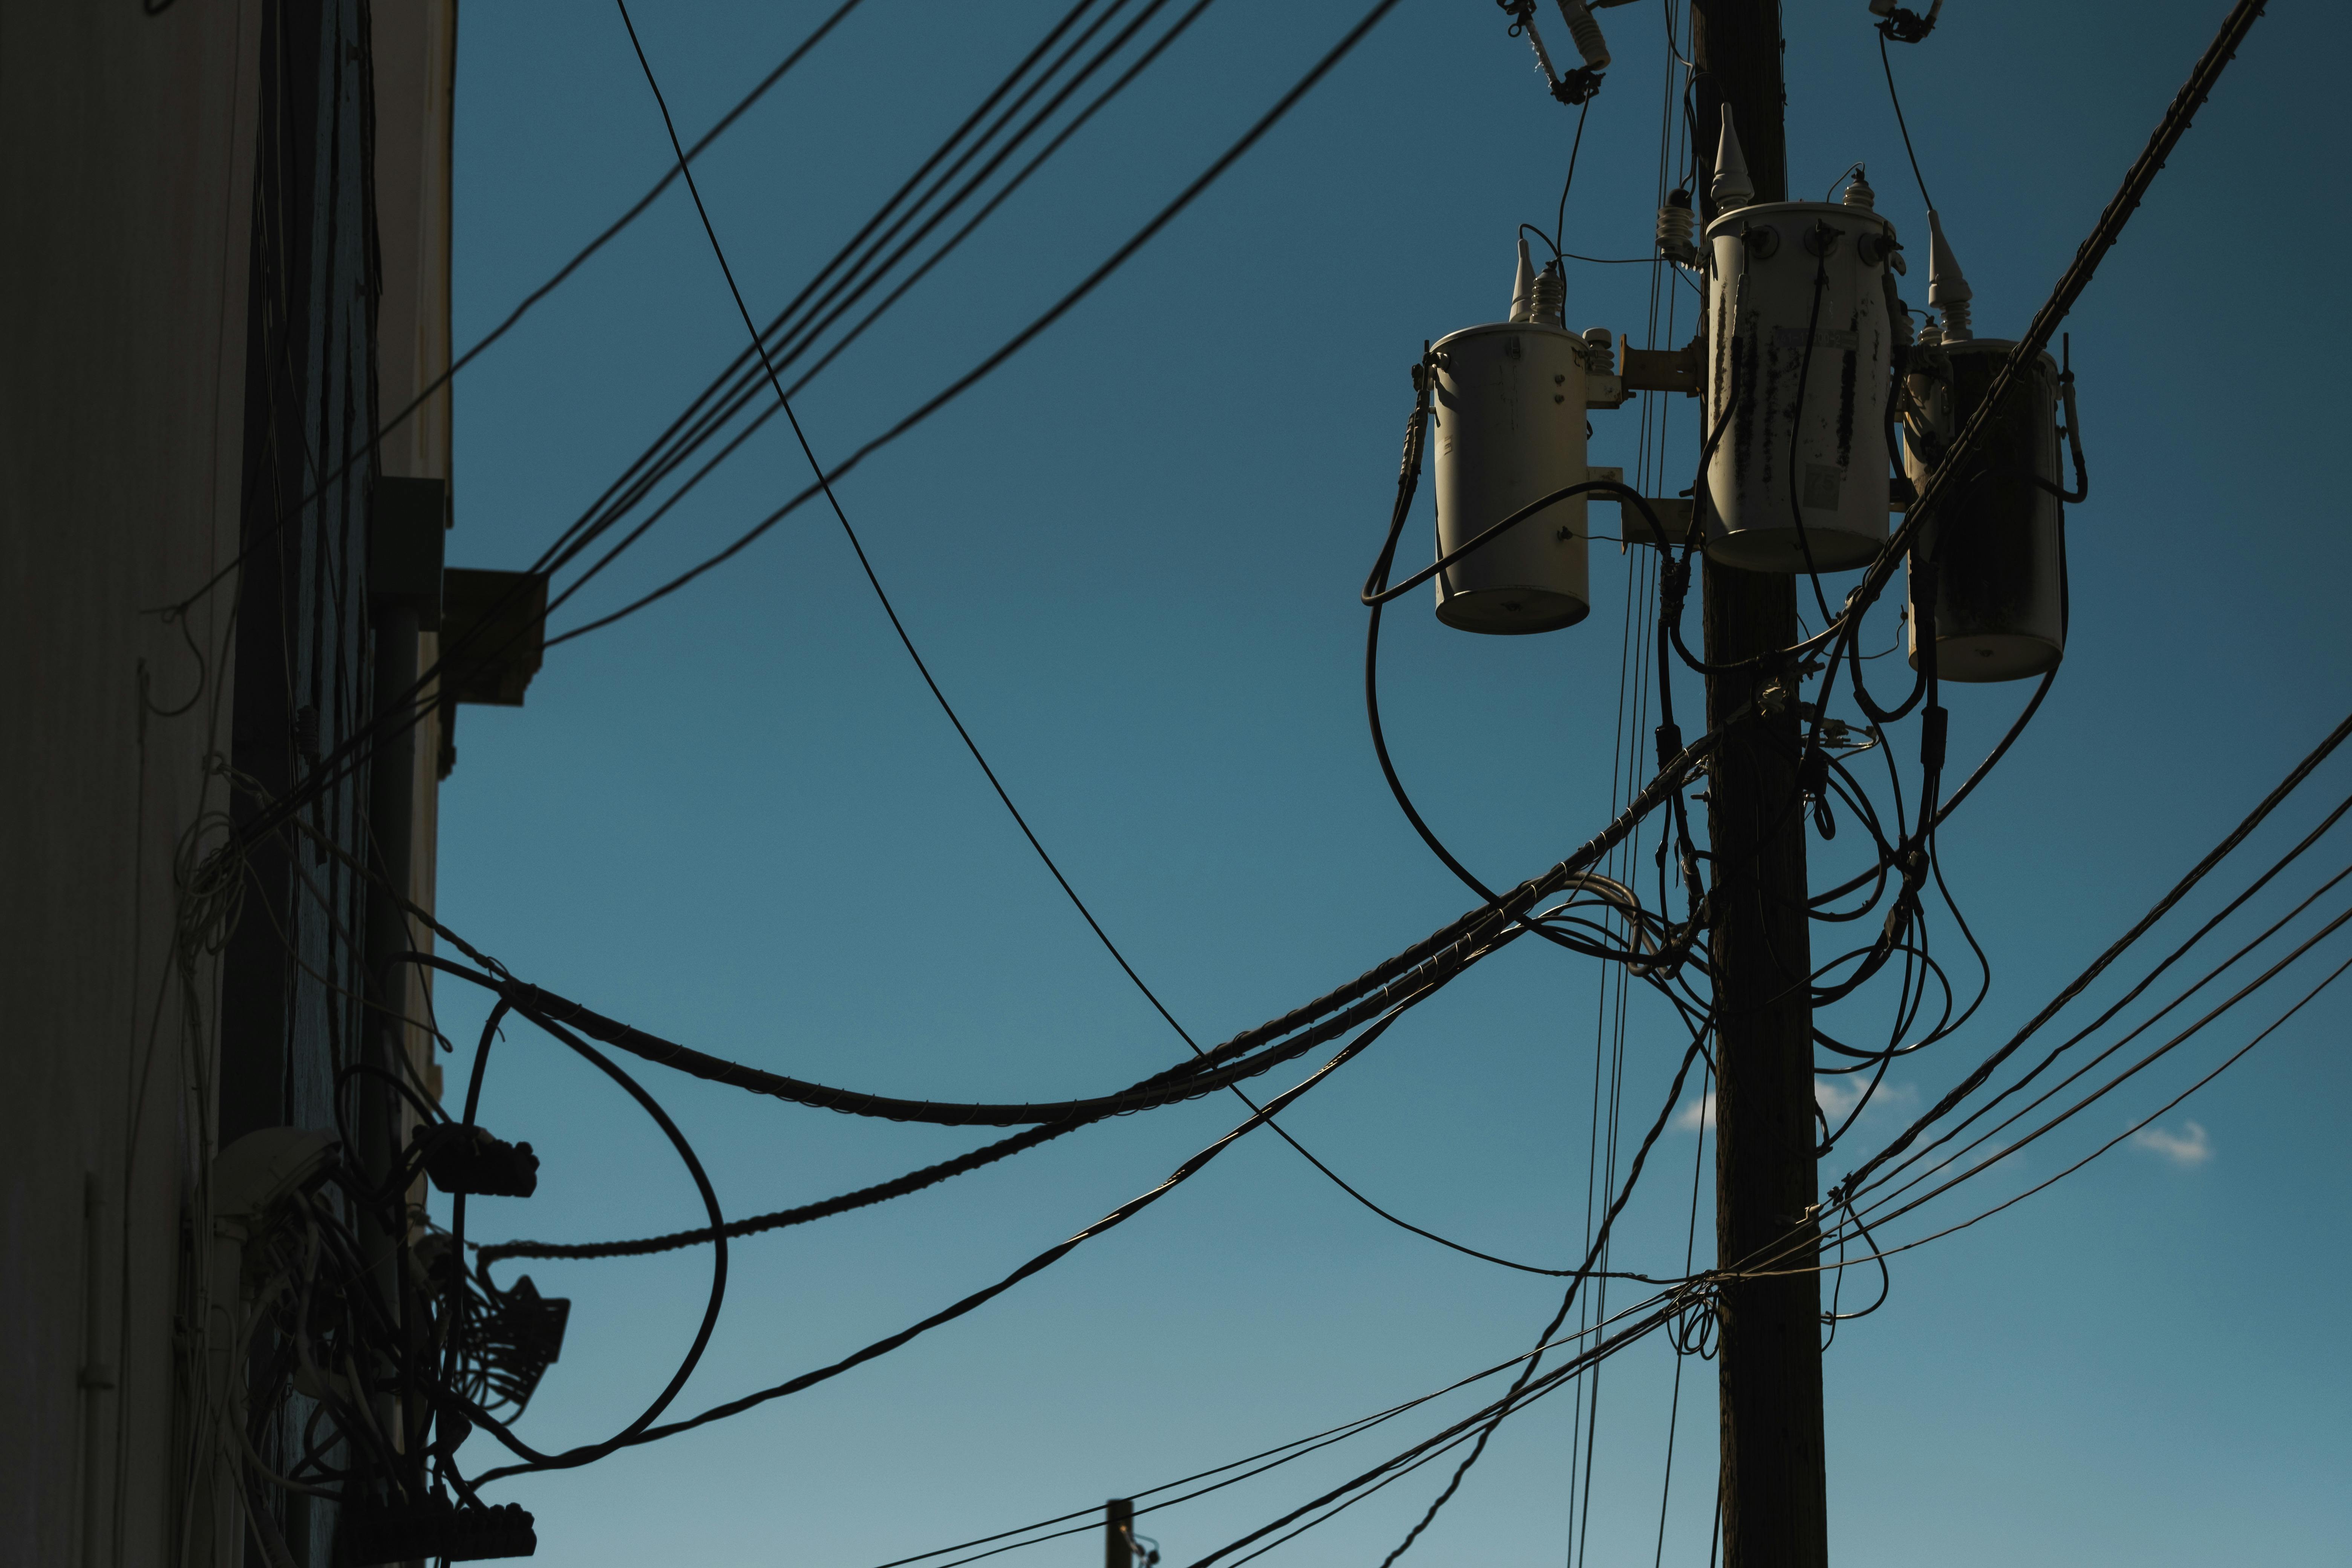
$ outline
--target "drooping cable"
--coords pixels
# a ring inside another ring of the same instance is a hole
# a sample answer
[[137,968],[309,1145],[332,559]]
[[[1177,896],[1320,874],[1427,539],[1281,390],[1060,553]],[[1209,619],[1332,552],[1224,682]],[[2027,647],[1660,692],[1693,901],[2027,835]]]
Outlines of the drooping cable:
[[665,99],[629,16],[625,0],[615,1],[656,105],[690,196],[740,316],[796,440],[897,637],[940,709],[1029,845],[1107,952],[1147,1001],[1180,1036],[1185,1031],[1108,935],[1029,825],[929,670],[887,593],[789,402],[764,342],[744,300],[690,168]]

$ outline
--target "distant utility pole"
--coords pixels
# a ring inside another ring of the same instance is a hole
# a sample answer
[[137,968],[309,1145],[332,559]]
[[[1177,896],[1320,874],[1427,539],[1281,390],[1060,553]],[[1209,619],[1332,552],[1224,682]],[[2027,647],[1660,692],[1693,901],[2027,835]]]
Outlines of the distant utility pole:
[[[1801,742],[1796,671],[1769,668],[1707,679],[1707,727],[1724,735],[1711,766],[1708,823],[1714,869],[1710,935],[1716,1023],[1718,1266],[1735,1268],[1803,1226],[1804,1245],[1773,1256],[1778,1276],[1723,1287],[1719,1366],[1722,1510],[1726,1568],[1824,1568],[1828,1559],[1816,1230],[1805,1216],[1817,1199],[1807,870],[1799,766]],[[1787,200],[1779,0],[1693,0],[1693,48],[1697,74],[1701,219],[1715,216],[1706,188],[1725,106],[1731,109],[1758,203]],[[1704,566],[1705,658],[1719,666],[1790,647],[1798,640],[1796,575],[1734,571],[1708,560]],[[1759,701],[1777,681],[1780,700]]]
[[1106,1503],[1105,1568],[1132,1568],[1134,1554],[1132,1537],[1133,1501],[1128,1499],[1113,1499]]

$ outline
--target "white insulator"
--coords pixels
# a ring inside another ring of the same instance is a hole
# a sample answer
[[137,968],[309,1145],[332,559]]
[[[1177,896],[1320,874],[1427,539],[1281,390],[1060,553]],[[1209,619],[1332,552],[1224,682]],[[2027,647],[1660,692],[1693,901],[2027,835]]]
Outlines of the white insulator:
[[1874,191],[1867,182],[1865,173],[1857,165],[1853,181],[1849,184],[1843,195],[1843,205],[1874,211]]
[[1927,212],[1930,237],[1929,303],[1943,312],[1943,337],[1946,342],[1964,342],[1971,337],[1970,309],[1972,291],[1944,234],[1938,213],[1931,207]]
[[1615,349],[1612,332],[1605,327],[1595,327],[1587,330],[1582,335],[1586,349],[1586,364],[1590,374],[1604,375],[1615,374]]
[[[1659,252],[1670,259],[1685,264],[1695,261],[1696,253],[1693,241],[1695,221],[1687,193],[1678,190],[1657,210],[1656,240]],[[1681,197],[1678,205],[1673,197]]]
[[[1962,682],[2003,681],[2039,676],[2058,665],[2063,654],[2067,629],[2065,565],[2061,500],[2038,480],[2059,484],[2060,451],[2056,411],[2058,366],[2047,353],[2038,356],[2031,374],[2011,388],[2007,416],[1991,421],[1969,468],[1927,521],[1916,553],[1937,562],[1935,620],[1938,679]],[[1942,375],[1912,381],[1927,427],[1948,446],[1968,422],[2016,345],[1998,339],[1947,342]],[[1930,470],[1916,450],[1904,462],[1915,486],[1924,489]],[[1918,664],[1918,606],[1910,616],[1910,662]]]
[[1512,323],[1523,323],[1532,320],[1535,301],[1535,271],[1530,257],[1527,240],[1523,234],[1517,241],[1517,264],[1510,308],[1507,319]]
[[1589,68],[1595,71],[1605,70],[1611,63],[1611,57],[1601,31],[1584,0],[1559,0],[1559,6],[1571,37]]
[[1937,321],[1929,317],[1919,328],[1916,342],[1919,347],[1931,347],[1939,346],[1943,340],[1941,331]]
[[1885,299],[1883,249],[1885,220],[1869,210],[1822,203],[1769,203],[1723,214],[1706,227],[1711,258],[1702,428],[1723,427],[1696,494],[1710,558],[1738,569],[1788,573],[1847,571],[1870,563],[1887,539],[1889,502],[1885,416],[1895,332]]
[[[1434,343],[1433,470],[1439,552],[1450,552],[1531,502],[1587,479],[1585,342],[1563,330],[1530,322],[1466,328]],[[1586,497],[1579,495],[1553,503],[1439,574],[1434,583],[1437,616],[1460,630],[1502,634],[1543,632],[1583,620],[1590,607]]]
[[1745,163],[1744,153],[1736,132],[1732,108],[1727,102],[1721,107],[1721,130],[1709,194],[1718,215],[1748,205],[1755,199],[1755,188]]

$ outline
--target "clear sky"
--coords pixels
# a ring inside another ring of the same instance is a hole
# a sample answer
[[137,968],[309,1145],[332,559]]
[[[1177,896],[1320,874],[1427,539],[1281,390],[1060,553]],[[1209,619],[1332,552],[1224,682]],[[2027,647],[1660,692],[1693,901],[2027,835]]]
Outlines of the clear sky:
[[[910,632],[1031,822],[1138,968],[1197,1037],[1218,1040],[1348,979],[1466,906],[1389,801],[1364,733],[1357,586],[1381,537],[1421,342],[1506,313],[1516,223],[1552,221],[1574,127],[1492,5],[1408,0],[1274,133],[1113,279],[1000,373],[839,487]],[[782,1073],[921,1099],[1048,1099],[1107,1090],[1174,1061],[1183,1047],[1104,954],[1018,835],[908,663],[831,518],[807,508],[719,572],[635,618],[552,651],[521,710],[466,709],[442,805],[441,912],[520,974],[669,1037]],[[2071,514],[2073,648],[2038,723],[1943,837],[1944,868],[1995,969],[1979,1021],[1895,1070],[1850,1148],[1874,1149],[2116,936],[2351,707],[2332,258],[2342,247],[2339,10],[2274,5],[2071,321],[2094,494]],[[1887,1309],[1842,1330],[1826,1361],[1832,1549],[1841,1561],[2093,1565],[2337,1560],[2350,1538],[2345,994],[2330,993],[2157,1128],[2024,1205],[1898,1259]],[[551,1562],[871,1564],[1145,1489],[1414,1395],[1527,1347],[1558,1290],[1389,1227],[1260,1133],[1141,1217],[970,1317],[815,1391],[582,1471],[515,1482]],[[1284,1121],[1341,1174],[1412,1221],[1508,1258],[1566,1265],[1585,1236],[1600,968],[1522,943],[1413,1014]],[[798,402],[816,453],[835,459],[975,363],[1098,262],[1276,99],[1368,0],[1223,1]],[[1933,37],[1895,55],[1919,158],[1991,337],[2021,331],[2221,20],[2221,0],[2064,6],[1953,0]],[[459,381],[453,564],[524,566],[743,343],[694,212],[676,188]],[[1241,1115],[1215,1099],[1105,1124],[907,1201],[737,1245],[728,1312],[680,1413],[784,1379],[933,1311],[1149,1186]],[[870,0],[697,165],[754,313],[775,311],[1065,7]],[[1552,863],[1608,817],[1629,563],[1597,545],[1591,621],[1537,639],[1464,636],[1409,598],[1389,620],[1386,698],[1398,761],[1439,830],[1490,880]],[[660,175],[670,152],[615,12],[542,4],[466,6],[457,74],[457,338],[467,344]],[[1559,1396],[1512,1421],[1411,1562],[1564,1563],[1592,1442],[1588,1563],[1648,1562],[1657,1551],[1675,1357],[1653,1341],[1606,1365],[1595,1443]],[[513,1029],[491,1072],[485,1121],[544,1158],[538,1195],[477,1205],[475,1236],[598,1240],[699,1224],[692,1188],[643,1116],[551,1042]],[[528,1266],[541,1290],[572,1299],[570,1337],[522,1430],[550,1447],[608,1433],[660,1388],[694,1328],[707,1257]],[[986,1136],[846,1119],[646,1070],[739,1215],[786,1207],[952,1155]],[[1818,194],[1857,159],[1921,259],[1926,232],[1862,0],[1788,7],[1790,184]],[[1618,62],[1591,112],[1565,222],[1570,251],[1623,258],[1649,248],[1668,62],[1656,5],[1601,13]],[[787,53],[829,5],[638,4],[639,30],[689,140]],[[801,489],[806,463],[772,423],[556,620],[558,631],[642,593]],[[2128,1128],[2253,1035],[2301,988],[2271,990],[2069,1129],[1910,1222],[1961,1220]],[[1461,1396],[1308,1461],[1144,1521],[1173,1568],[1468,1409]],[[1704,1563],[1715,1493],[1713,1363],[1683,1375],[1664,1559]],[[1622,1222],[1622,1264],[1680,1273],[1699,1133],[1671,1127]],[[1378,1563],[1442,1482],[1426,1468],[1284,1551],[1305,1563]],[[1664,1006],[1636,996],[1626,1017],[1624,1148],[1658,1110],[1685,1038]],[[1568,324],[1641,333],[1648,268],[1576,267]],[[1981,756],[2024,690],[1952,689],[1955,759]],[[2341,758],[2282,815],[2298,834],[2352,784]],[[1594,415],[1594,462],[1633,462],[1633,408]],[[1069,1568],[1100,1560],[1085,1535],[1008,1559]],[[481,1000],[444,984],[444,1021],[469,1041]],[[1667,428],[1678,470],[1696,448],[1686,404]],[[1822,873],[1858,854],[1853,833],[1812,850]]]

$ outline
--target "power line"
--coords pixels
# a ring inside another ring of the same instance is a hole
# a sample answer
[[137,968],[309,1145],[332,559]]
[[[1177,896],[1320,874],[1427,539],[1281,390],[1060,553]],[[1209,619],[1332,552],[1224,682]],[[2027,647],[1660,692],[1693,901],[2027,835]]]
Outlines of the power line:
[[941,710],[1027,842],[1108,953],[1154,1009],[1190,1044],[1190,1037],[1126,958],[1083,900],[1033,830],[932,675],[890,600],[789,403],[768,351],[745,303],[677,137],[673,120],[623,0],[615,1],[656,101],[695,207],[741,320],[784,416],[877,599],[906,652]]
[[[256,550],[354,466],[369,458],[394,432],[425,405],[477,358],[501,339],[536,306],[570,279],[583,264],[646,212],[679,175],[676,167],[662,174],[641,197],[513,307],[499,323],[456,359],[338,466],[290,507],[281,507],[274,521],[241,548],[237,555],[189,595],[165,608],[179,616],[243,566]],[[686,152],[688,162],[708,150],[864,0],[845,0]]]
[[[1122,1205],[1067,1239],[1040,1253],[994,1283],[968,1295],[924,1319],[833,1363],[772,1386],[717,1405],[686,1420],[644,1428],[629,1440],[635,1445],[656,1441],[733,1416],[771,1401],[796,1394],[898,1349],[928,1331],[963,1316],[1063,1258],[1084,1243],[1125,1223],[1203,1169],[1237,1141],[1277,1114],[1374,1043],[1403,1013],[1431,993],[1427,991],[1399,1004],[1372,1023],[1319,1068],[1171,1172],[1160,1184]],[[483,1483],[517,1473],[579,1462],[568,1455],[547,1457],[531,1455],[494,1425],[492,1434],[525,1458],[525,1462],[484,1472],[477,1480]]]
[[[1400,0],[1381,0],[1269,110],[1247,132],[1124,244],[1057,301],[978,364],[827,471],[824,482],[838,481],[874,453],[903,437],[1002,366],[1100,286],[1237,162],[1277,123],[1392,10]],[[643,610],[732,558],[825,488],[819,483],[808,486],[718,552],[620,609],[549,640],[550,646],[593,632]]]

